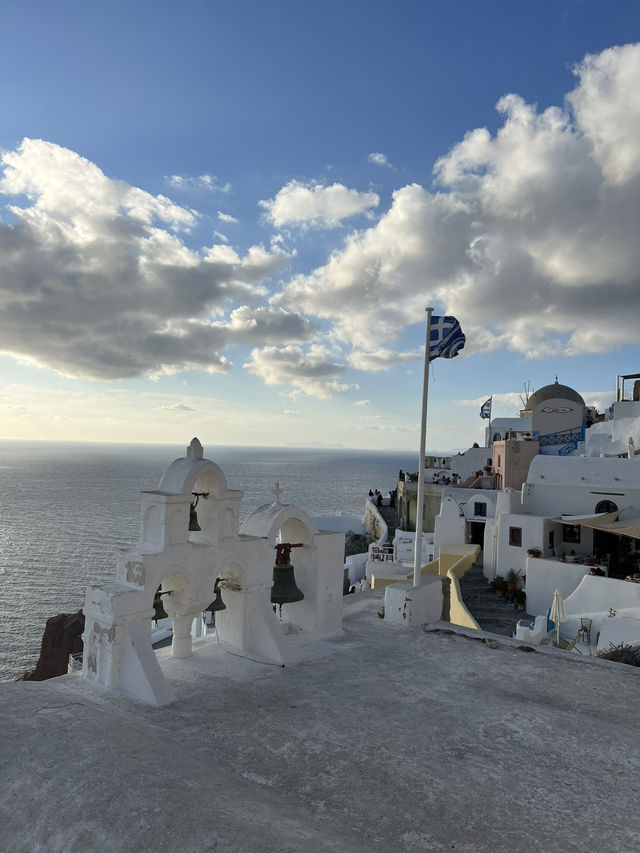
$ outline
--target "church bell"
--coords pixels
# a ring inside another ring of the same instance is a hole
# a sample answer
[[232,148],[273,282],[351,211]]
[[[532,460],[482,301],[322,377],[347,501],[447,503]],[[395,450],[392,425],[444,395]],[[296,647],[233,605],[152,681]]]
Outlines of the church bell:
[[208,498],[210,492],[191,492],[195,499],[191,502],[190,507],[189,525],[188,528],[189,531],[199,531],[202,529],[199,524],[196,510],[200,497]]
[[225,605],[221,595],[220,584],[220,579],[218,578],[214,585],[214,589],[215,597],[211,604],[204,611],[214,613],[226,609],[226,605]]
[[199,524],[196,510],[193,503],[190,508],[190,513],[188,531],[200,531],[201,529]]
[[154,615],[153,619],[156,621],[167,618],[169,618],[167,613],[164,608],[163,601],[162,597],[159,590],[154,597],[153,605],[154,609]]
[[294,575],[294,568],[291,564],[281,565],[275,564],[273,572],[273,585],[271,591],[271,603],[279,605],[296,602],[304,599],[304,594],[297,586]]

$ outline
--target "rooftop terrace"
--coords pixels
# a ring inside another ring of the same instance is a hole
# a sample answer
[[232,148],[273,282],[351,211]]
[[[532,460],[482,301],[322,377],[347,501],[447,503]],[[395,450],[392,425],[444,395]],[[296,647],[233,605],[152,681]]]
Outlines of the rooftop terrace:
[[554,649],[523,651],[514,640],[478,633],[454,633],[444,624],[408,631],[378,619],[383,590],[345,598],[344,636],[309,649],[305,662],[281,669],[224,654],[213,638],[195,646],[191,659],[178,660],[161,651],[162,665],[178,699],[163,710],[137,705],[72,676],[43,683],[0,684],[0,772],[0,822],[3,848],[13,853],[95,851],[279,851],[455,851],[503,853],[594,850],[637,851],[640,847],[638,700],[640,669],[572,656]]

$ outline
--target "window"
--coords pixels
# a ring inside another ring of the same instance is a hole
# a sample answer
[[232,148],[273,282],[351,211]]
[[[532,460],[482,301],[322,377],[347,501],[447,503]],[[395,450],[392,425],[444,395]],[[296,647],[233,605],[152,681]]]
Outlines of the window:
[[581,529],[580,525],[563,525],[563,541],[567,543],[575,544],[579,544],[581,540]]
[[474,516],[479,517],[486,517],[486,513],[487,507],[486,502],[474,502]]
[[522,547],[522,528],[518,527],[509,527],[509,546]]
[[602,500],[596,505],[595,509],[595,513],[608,513],[613,512],[619,510],[615,502],[608,500]]

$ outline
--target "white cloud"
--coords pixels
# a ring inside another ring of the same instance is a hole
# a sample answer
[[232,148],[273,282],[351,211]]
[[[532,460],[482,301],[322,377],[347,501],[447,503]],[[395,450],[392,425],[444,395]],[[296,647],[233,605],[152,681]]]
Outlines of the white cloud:
[[239,221],[238,219],[229,214],[227,214],[221,211],[218,211],[218,219],[226,223],[238,223]]
[[4,153],[1,162],[5,172],[0,179],[0,193],[15,196],[11,210],[15,223],[0,225],[0,350],[28,363],[50,367],[67,376],[106,379],[174,372],[191,366],[212,372],[228,370],[230,365],[220,349],[239,339],[259,346],[278,337],[276,327],[295,326],[303,338],[309,322],[268,308],[256,316],[255,325],[224,319],[228,312],[266,295],[265,280],[286,265],[289,257],[279,249],[272,252],[253,245],[244,256],[227,247],[214,246],[200,254],[190,250],[175,232],[190,228],[196,221],[196,213],[104,175],[98,167],[68,149],[41,140],[26,140],[14,151]]
[[269,307],[261,307],[253,308],[246,306],[241,306],[231,312],[229,319],[222,324],[221,331],[229,336],[230,342],[251,344],[258,340],[264,344],[289,343],[309,340],[312,335],[314,328],[310,321],[296,313],[288,312],[282,309]]
[[339,226],[344,219],[364,213],[379,205],[379,197],[373,192],[359,192],[337,183],[327,186],[316,183],[303,183],[291,180],[287,185],[281,188],[274,199],[261,201],[260,205],[267,211],[267,219],[279,228],[288,225],[294,225],[304,228],[314,227],[321,228],[334,228]]
[[224,243],[228,243],[229,242],[229,238],[227,236],[220,232],[216,230],[214,230],[213,235],[218,239],[224,242]]
[[[436,163],[435,172],[441,188],[435,192],[413,183],[395,191],[390,209],[369,229],[349,235],[323,266],[292,279],[276,302],[327,320],[337,339],[367,351],[373,338],[381,348],[402,337],[407,324],[422,322],[426,303],[459,318],[468,339],[464,354],[508,348],[532,357],[605,352],[615,347],[637,342],[637,318],[640,308],[640,242],[637,237],[640,198],[640,45],[627,45],[586,59],[575,68],[577,83],[564,108],[552,107],[541,112],[516,95],[506,95],[496,105],[504,120],[494,137],[485,129],[473,130]],[[365,357],[353,354],[351,361],[364,367]]]
[[372,164],[380,167],[384,167],[393,168],[386,155],[382,153],[378,152],[368,154],[368,161]]
[[172,188],[180,190],[203,190],[209,192],[218,192],[226,194],[232,190],[231,184],[227,183],[221,184],[216,176],[208,174],[204,174],[196,177],[173,175],[165,179]]
[[181,412],[188,412],[195,411],[194,408],[184,403],[177,402],[175,403],[159,406],[158,408],[163,410]]
[[338,382],[345,370],[344,365],[332,362],[326,358],[325,351],[320,347],[312,345],[306,353],[299,346],[288,346],[280,347],[271,346],[260,349],[256,348],[251,353],[250,361],[243,366],[250,372],[259,377],[268,385],[287,384],[310,396],[326,399],[337,393],[343,393],[354,387]]
[[357,407],[369,407],[373,404],[367,399],[362,399],[364,400],[358,400],[353,403]]
[[638,177],[640,173],[640,102],[639,90],[640,70],[640,49],[636,43],[606,50],[598,55],[589,55],[576,67],[575,72],[580,82],[568,99],[575,114],[578,125],[593,146],[593,156],[609,182],[620,185]]
[[398,352],[385,348],[381,348],[375,351],[352,351],[348,356],[348,363],[355,369],[372,372],[376,372],[389,369],[394,366],[401,365],[412,361],[424,359],[424,348],[420,348],[415,350],[404,352]]

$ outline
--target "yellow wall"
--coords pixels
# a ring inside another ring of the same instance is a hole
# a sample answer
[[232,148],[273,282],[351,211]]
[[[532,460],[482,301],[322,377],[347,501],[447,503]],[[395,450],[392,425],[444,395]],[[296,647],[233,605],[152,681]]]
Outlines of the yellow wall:
[[[421,571],[421,575],[437,575],[449,577],[450,583],[450,623],[465,627],[480,630],[479,626],[464,604],[460,588],[459,580],[473,564],[480,550],[480,545],[443,545],[440,549],[440,556],[435,560],[423,566]],[[401,576],[390,574],[385,575],[381,566],[381,573],[371,576],[371,588],[382,588],[405,579],[409,580],[413,578],[413,573]]]
[[[473,564],[480,550],[480,546],[466,546],[475,549],[459,556],[449,568],[446,573],[450,580],[450,623],[480,631],[480,627],[466,607],[461,594],[459,580]],[[452,554],[441,555],[441,562],[443,557],[447,560],[456,555]]]

